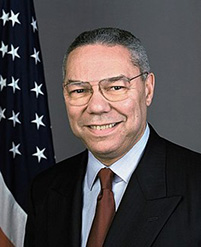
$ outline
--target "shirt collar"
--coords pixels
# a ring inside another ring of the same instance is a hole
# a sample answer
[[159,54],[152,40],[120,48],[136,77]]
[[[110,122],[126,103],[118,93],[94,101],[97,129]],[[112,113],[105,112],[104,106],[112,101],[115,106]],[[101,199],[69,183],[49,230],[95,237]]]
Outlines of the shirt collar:
[[[149,137],[150,131],[148,124],[147,125],[145,131],[143,135],[139,141],[130,149],[128,153],[125,154],[122,158],[118,160],[110,166],[110,168],[116,175],[114,178],[114,182],[118,183],[118,182],[123,180],[126,183],[128,183],[130,178],[132,174],[136,168],[142,155],[146,145]],[[106,167],[105,165],[101,163],[98,159],[95,158],[93,154],[89,151],[88,154],[88,162],[86,174],[87,183],[90,190],[91,190],[96,178],[98,173],[100,169]]]

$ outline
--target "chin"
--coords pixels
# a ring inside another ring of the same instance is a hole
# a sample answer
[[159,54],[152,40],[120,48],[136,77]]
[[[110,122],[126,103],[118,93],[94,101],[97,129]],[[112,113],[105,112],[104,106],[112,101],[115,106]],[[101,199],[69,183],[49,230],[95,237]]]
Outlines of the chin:
[[96,157],[100,159],[117,159],[115,158],[119,155],[117,155],[117,148],[108,147],[103,144],[102,143],[102,147],[97,148],[90,146],[88,148],[93,154]]
[[105,147],[99,148],[95,148],[94,146],[92,147],[88,147],[89,150],[93,153],[100,156],[107,156],[114,151]]

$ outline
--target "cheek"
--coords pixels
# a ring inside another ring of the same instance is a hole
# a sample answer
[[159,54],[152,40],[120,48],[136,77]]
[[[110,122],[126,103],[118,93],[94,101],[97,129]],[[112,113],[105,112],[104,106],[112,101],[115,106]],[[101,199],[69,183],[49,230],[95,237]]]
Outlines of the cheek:
[[77,128],[77,124],[79,120],[79,116],[78,111],[79,110],[73,109],[70,107],[66,106],[67,114],[70,125],[73,132],[75,133]]
[[146,105],[145,95],[143,93],[139,93],[135,95],[133,95],[123,102],[122,101],[120,106],[122,110],[123,108],[122,113],[124,109],[124,112],[130,115],[132,115],[139,114],[143,109]]
[[123,110],[124,108],[124,112],[127,118],[127,120],[131,126],[133,126],[137,124],[139,121],[139,124],[143,122],[146,117],[147,108],[146,103],[145,95],[143,94],[139,95],[141,96],[138,95],[138,97],[133,97],[133,98],[128,100],[123,104],[122,105]]

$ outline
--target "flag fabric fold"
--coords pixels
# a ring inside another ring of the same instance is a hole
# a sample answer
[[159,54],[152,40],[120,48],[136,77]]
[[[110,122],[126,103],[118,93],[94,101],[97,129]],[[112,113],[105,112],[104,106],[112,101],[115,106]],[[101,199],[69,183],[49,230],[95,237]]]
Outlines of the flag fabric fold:
[[[26,214],[16,201],[12,194],[11,193],[8,189],[5,183],[1,173],[0,174],[0,205],[1,209],[0,214],[0,246],[2,247],[17,246],[23,246],[23,242],[25,229],[26,218],[27,218]],[[11,244],[15,242],[15,245]]]
[[[26,220],[27,195],[28,189],[32,180],[37,174],[55,163],[50,121],[47,96],[42,59],[38,34],[38,28],[32,0],[2,0],[0,3],[0,101],[0,201],[0,241],[10,241],[13,246],[19,247],[23,246],[24,229]],[[8,245],[0,245],[2,247],[10,246]]]

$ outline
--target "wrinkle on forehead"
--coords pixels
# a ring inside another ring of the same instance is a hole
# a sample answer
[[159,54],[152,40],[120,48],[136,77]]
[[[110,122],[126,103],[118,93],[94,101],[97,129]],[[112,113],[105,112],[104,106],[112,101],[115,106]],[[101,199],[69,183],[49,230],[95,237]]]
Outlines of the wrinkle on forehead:
[[105,78],[117,76],[121,74],[128,76],[128,73],[133,74],[131,71],[136,70],[140,70],[131,62],[130,53],[127,48],[119,45],[114,46],[110,47],[105,45],[96,44],[94,45],[88,45],[77,48],[70,53],[67,62],[67,77],[73,80],[92,81],[96,81],[101,80]]

